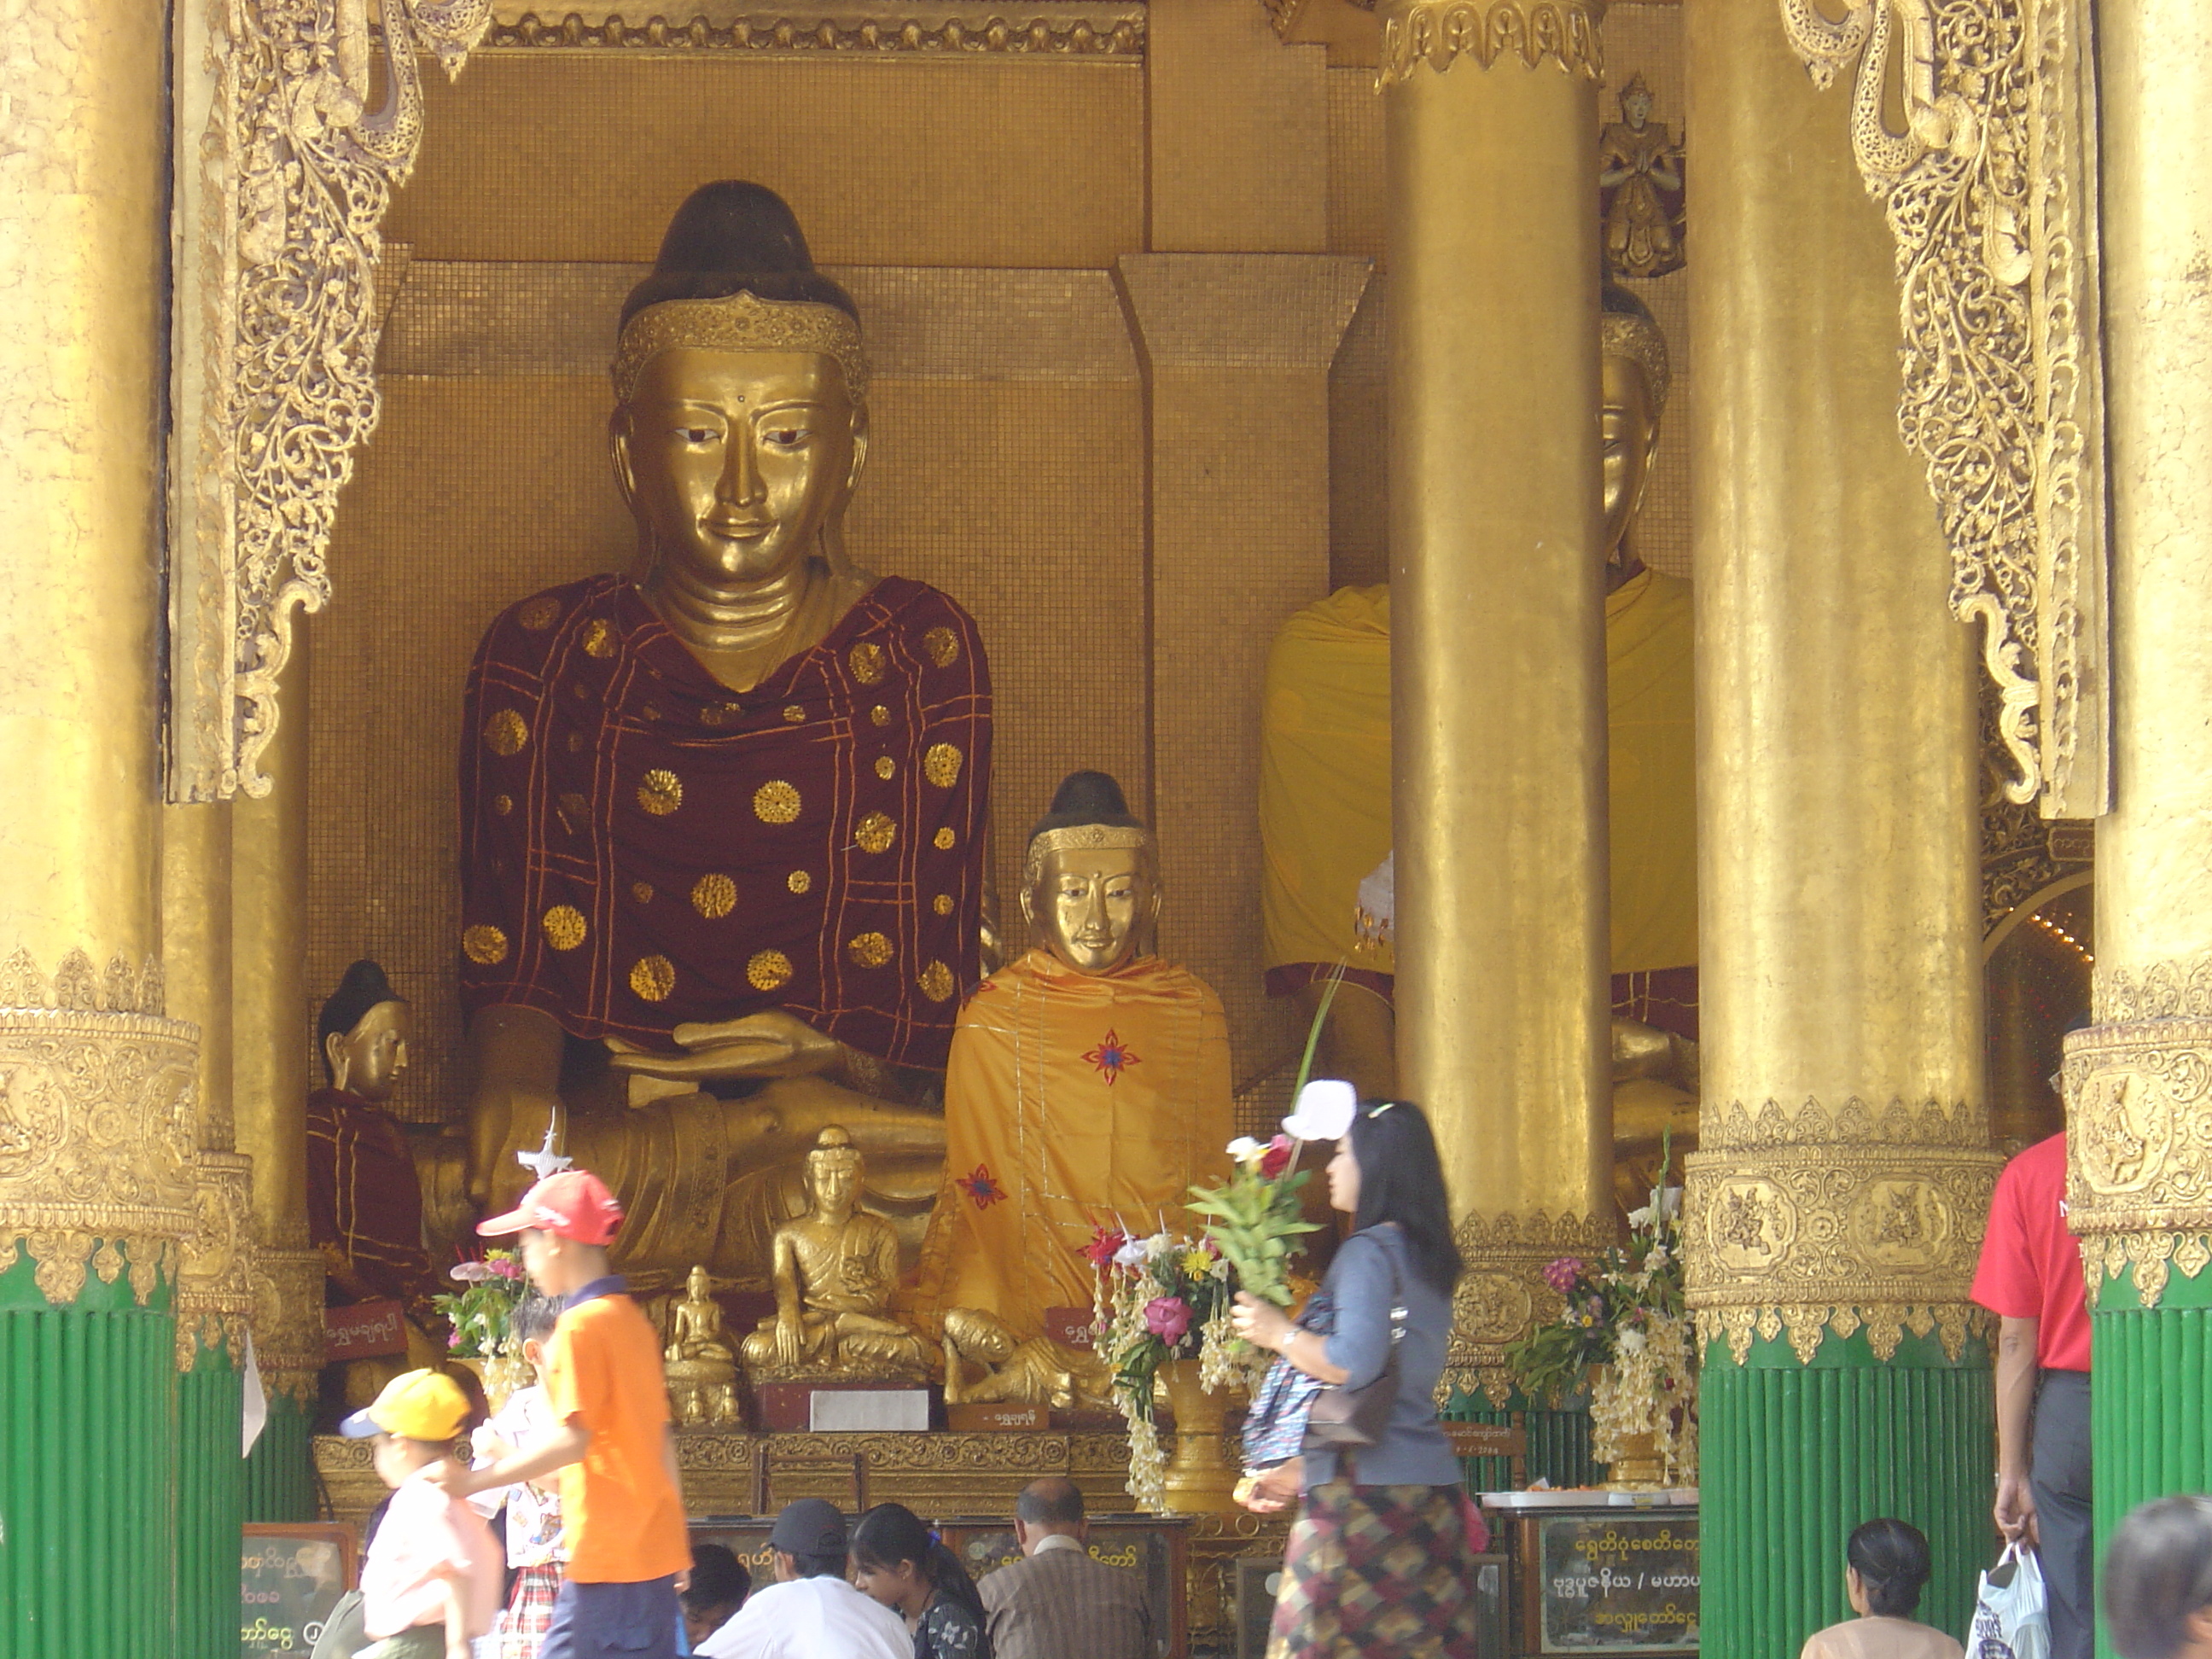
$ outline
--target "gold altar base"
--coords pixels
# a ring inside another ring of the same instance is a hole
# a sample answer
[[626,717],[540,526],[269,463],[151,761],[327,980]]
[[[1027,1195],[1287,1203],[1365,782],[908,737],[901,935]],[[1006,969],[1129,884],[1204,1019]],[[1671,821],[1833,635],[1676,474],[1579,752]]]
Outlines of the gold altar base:
[[[1125,1481],[1129,1455],[1127,1437],[1111,1433],[768,1433],[689,1428],[678,1432],[678,1459],[688,1512],[695,1518],[772,1514],[797,1498],[820,1496],[851,1514],[860,1505],[896,1500],[925,1516],[1011,1515],[1021,1487],[1045,1474],[1064,1474],[1079,1486],[1093,1514],[1127,1513],[1135,1507]],[[1237,1560],[1281,1559],[1291,1519],[1233,1511],[1191,1513],[1186,1599],[1190,1653],[1234,1654]],[[370,1443],[318,1435],[313,1443],[316,1471],[335,1519],[360,1529],[386,1492],[371,1464]]]

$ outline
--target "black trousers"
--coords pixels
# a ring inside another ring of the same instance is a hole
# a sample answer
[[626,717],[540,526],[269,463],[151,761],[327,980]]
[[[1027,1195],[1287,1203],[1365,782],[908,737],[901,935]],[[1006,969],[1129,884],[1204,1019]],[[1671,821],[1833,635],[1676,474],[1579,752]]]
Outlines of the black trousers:
[[2037,1511],[2040,1561],[2049,1595],[2052,1659],[2092,1659],[2094,1637],[2092,1522],[2090,1373],[2047,1369],[2040,1373],[2033,1424],[2031,1491]]

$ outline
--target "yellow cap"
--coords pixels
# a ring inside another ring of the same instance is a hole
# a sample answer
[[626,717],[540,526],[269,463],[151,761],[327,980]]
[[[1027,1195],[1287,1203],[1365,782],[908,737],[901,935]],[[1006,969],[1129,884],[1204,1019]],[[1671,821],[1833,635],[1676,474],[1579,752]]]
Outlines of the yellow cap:
[[344,1436],[359,1438],[381,1432],[409,1439],[435,1443],[452,1440],[459,1435],[471,1412],[469,1400],[452,1377],[435,1370],[422,1368],[404,1373],[390,1381],[369,1407],[346,1418],[340,1426]]

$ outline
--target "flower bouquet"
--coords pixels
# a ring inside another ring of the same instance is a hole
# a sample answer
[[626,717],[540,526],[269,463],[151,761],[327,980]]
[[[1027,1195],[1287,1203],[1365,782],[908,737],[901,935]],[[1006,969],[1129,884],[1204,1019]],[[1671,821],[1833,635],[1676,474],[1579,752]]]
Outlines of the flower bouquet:
[[1637,1460],[1641,1451],[1630,1442],[1648,1435],[1661,1469],[1653,1477],[1693,1478],[1696,1458],[1696,1352],[1686,1306],[1679,1211],[1680,1188],[1665,1187],[1663,1172],[1650,1204],[1631,1212],[1629,1238],[1589,1261],[1564,1256],[1544,1268],[1545,1279],[1564,1297],[1561,1315],[1506,1350],[1506,1360],[1523,1393],[1534,1401],[1553,1401],[1579,1387],[1596,1367],[1590,1410],[1594,1455],[1609,1464]]
[[1131,1434],[1132,1462],[1128,1486],[1141,1508],[1158,1510],[1164,1502],[1164,1465],[1153,1416],[1153,1383],[1163,1365],[1174,1360],[1197,1357],[1226,1340],[1233,1286],[1229,1262],[1209,1241],[1170,1236],[1164,1229],[1141,1239],[1115,1228],[1099,1227],[1085,1253],[1094,1268],[1094,1338],[1096,1351],[1114,1367],[1116,1400]]
[[482,1259],[460,1261],[448,1270],[448,1277],[464,1288],[459,1291],[436,1295],[433,1304],[451,1323],[448,1346],[455,1358],[489,1358],[502,1354],[514,1309],[529,1294],[529,1284],[518,1253],[493,1248]]

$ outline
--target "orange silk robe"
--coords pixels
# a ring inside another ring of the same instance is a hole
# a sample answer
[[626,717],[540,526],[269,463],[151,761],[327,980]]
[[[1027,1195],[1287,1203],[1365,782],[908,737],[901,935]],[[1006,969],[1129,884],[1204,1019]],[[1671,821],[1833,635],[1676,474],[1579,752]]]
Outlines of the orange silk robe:
[[988,978],[963,1008],[953,1039],[946,1087],[947,1175],[923,1249],[915,1310],[933,1324],[951,1306],[994,1312],[1022,1340],[1042,1334],[1044,1309],[1091,1305],[1093,1270],[1080,1252],[1101,1222],[1144,1233],[1194,1230],[1182,1206],[1191,1185],[1227,1176],[1226,1143],[1235,1133],[1225,1018],[1217,994],[1187,969],[1152,955],[1138,958],[1109,975],[1082,975],[1038,947]]

